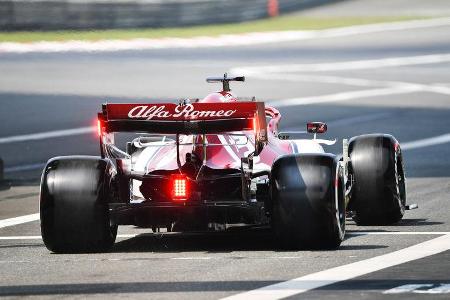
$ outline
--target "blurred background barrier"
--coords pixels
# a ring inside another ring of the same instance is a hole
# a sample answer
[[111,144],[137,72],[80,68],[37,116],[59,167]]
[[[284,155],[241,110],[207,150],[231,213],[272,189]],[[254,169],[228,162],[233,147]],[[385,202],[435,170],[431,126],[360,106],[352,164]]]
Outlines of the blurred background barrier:
[[150,27],[176,27],[194,25],[240,22],[275,16],[281,14],[336,1],[339,0],[0,0],[0,31],[25,30],[91,29],[137,28]]

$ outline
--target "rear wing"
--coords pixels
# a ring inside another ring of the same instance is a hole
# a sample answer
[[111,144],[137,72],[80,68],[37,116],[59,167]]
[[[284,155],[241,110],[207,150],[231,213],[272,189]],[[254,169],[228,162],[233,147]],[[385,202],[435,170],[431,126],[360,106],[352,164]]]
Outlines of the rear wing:
[[176,104],[170,103],[148,104],[129,103],[125,104],[102,104],[102,111],[98,115],[98,127],[101,145],[110,143],[105,141],[114,141],[114,138],[102,138],[116,132],[133,132],[155,134],[182,134],[186,135],[223,133],[228,132],[253,130],[255,137],[255,152],[259,153],[267,142],[267,128],[265,114],[265,106],[263,102],[250,101],[246,102],[208,103],[186,103]]
[[206,134],[248,130],[253,130],[260,135],[262,139],[267,139],[266,130],[265,108],[263,102],[230,102],[228,103],[201,103],[175,104],[171,103],[155,104],[104,104],[102,108],[102,112],[98,115],[102,130],[106,133],[117,132],[132,132],[166,134]]

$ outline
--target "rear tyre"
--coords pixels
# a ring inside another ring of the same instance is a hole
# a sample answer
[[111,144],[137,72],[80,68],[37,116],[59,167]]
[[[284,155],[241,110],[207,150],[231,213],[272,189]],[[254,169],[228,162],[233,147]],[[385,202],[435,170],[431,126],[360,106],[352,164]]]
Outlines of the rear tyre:
[[345,205],[344,182],[339,167],[339,163],[333,155],[327,154],[303,154],[299,155],[290,155],[282,156],[274,162],[271,174],[272,227],[276,238],[284,248],[297,249],[334,249],[340,246],[345,234]]
[[60,157],[52,159],[48,162],[43,172],[41,182],[40,205],[41,232],[44,243],[49,250],[58,253],[68,253],[101,252],[109,250],[113,245],[117,234],[117,225],[111,225],[108,210],[108,200],[111,182],[112,166],[108,160],[86,156],[74,156],[70,157]]
[[358,225],[386,225],[398,222],[404,216],[406,201],[406,185],[403,161],[400,145],[394,137],[390,135],[370,134],[372,135],[364,135],[352,138],[349,144],[349,152],[354,180],[354,184],[350,202],[350,209],[354,211],[353,218]]

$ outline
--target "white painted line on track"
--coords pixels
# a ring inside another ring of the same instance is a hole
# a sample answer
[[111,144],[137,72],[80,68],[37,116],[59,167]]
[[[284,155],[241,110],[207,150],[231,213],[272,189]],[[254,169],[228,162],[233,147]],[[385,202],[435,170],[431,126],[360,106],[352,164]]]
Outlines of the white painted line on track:
[[8,167],[4,169],[4,173],[12,173],[17,172],[30,171],[34,170],[43,169],[46,164],[44,163],[36,163],[34,164],[22,165],[18,166]]
[[170,259],[174,260],[209,260],[212,258],[210,257],[175,257]]
[[376,59],[351,61],[333,62],[309,64],[300,64],[257,66],[253,66],[234,68],[230,70],[230,73],[248,76],[256,76],[261,75],[261,79],[266,73],[308,72],[320,72],[339,71],[356,70],[377,69],[381,68],[405,66],[450,62],[450,53],[442,53],[440,54],[400,57],[395,57]]
[[405,85],[405,86],[371,89],[354,91],[337,93],[319,96],[303,97],[286,99],[275,101],[268,102],[267,104],[278,108],[285,107],[305,105],[326,103],[335,102],[339,102],[357,99],[373,97],[390,95],[399,94],[406,94],[416,92],[421,90],[421,88],[414,85]]
[[420,288],[431,287],[434,285],[432,284],[406,284],[408,285],[403,285],[383,292],[383,294],[392,294],[409,293],[414,291],[415,290]]
[[0,240],[42,240],[42,237],[40,236],[2,236],[1,235]]
[[117,238],[133,238],[139,235],[140,234],[119,234],[118,233]]
[[450,249],[450,235],[445,235],[440,237],[406,248],[386,254],[360,261],[311,274],[283,282],[227,297],[222,299],[231,300],[257,300],[280,299],[307,292],[314,289],[351,279],[367,274],[412,261],[440,253]]
[[[43,238],[40,236],[0,236],[0,240],[39,240]],[[140,234],[119,234],[118,233],[117,238],[133,238],[138,236]],[[22,223],[24,223],[39,220],[39,214],[37,214],[38,216],[38,218],[27,221],[27,220]],[[10,220],[11,219],[8,219],[4,220],[0,220],[0,222],[8,220]],[[21,223],[17,224],[14,225],[16,225],[23,224]],[[10,226],[14,226],[12,225],[7,225]]]
[[39,220],[40,216],[39,212],[34,214],[31,214],[17,217],[0,220],[0,228],[3,228],[18,225],[25,223],[26,223]]
[[[271,80],[269,81],[278,80],[282,81],[303,82],[323,83],[332,84],[347,85],[351,86],[366,87],[395,86],[401,85],[396,82],[388,81],[384,81],[368,79],[326,75],[299,74],[285,73],[260,73],[252,75],[245,75],[262,80]],[[246,70],[241,73],[237,72],[232,74],[245,74]]]
[[90,127],[83,127],[70,129],[50,131],[38,133],[21,135],[6,137],[0,138],[0,144],[6,144],[16,142],[26,142],[32,140],[40,140],[52,138],[64,137],[68,136],[79,135],[96,132],[96,128],[92,126]]
[[244,33],[243,34],[223,35],[215,37],[173,38],[151,39],[112,40],[92,41],[38,42],[28,43],[4,42],[0,44],[0,53],[28,53],[39,52],[43,53],[72,52],[108,52],[138,50],[178,48],[226,47],[265,44],[316,39],[330,38],[392,31],[396,31],[445,26],[450,25],[450,18],[441,18],[383,23],[318,30],[284,31]]
[[434,283],[423,283],[421,284],[408,284],[404,285],[384,291],[383,294],[401,294],[405,293],[426,294],[430,294],[434,295],[439,294],[450,294],[450,284],[442,283],[438,284]]
[[414,141],[405,143],[401,143],[401,149],[404,150],[409,150],[421,148],[431,146],[442,144],[450,142],[450,133],[446,134],[445,134],[438,136],[432,137]]
[[357,231],[355,232],[347,232],[346,235],[351,236],[355,236],[376,235],[450,235],[450,232],[440,232],[438,231],[434,232],[430,231],[426,232],[404,231],[400,232],[390,231],[362,231]]

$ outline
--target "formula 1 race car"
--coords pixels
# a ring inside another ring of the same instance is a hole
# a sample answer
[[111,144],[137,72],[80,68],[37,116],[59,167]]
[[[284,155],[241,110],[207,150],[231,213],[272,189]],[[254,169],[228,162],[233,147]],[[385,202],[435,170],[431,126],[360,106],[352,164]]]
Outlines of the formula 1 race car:
[[[222,82],[223,91],[213,93],[200,100],[183,100],[178,103],[151,103],[104,104],[98,116],[98,132],[100,144],[100,156],[74,156],[56,157],[49,160],[42,174],[40,200],[41,233],[46,247],[56,253],[106,251],[113,246],[119,225],[132,225],[149,228],[155,232],[224,230],[237,225],[270,226],[279,245],[292,249],[333,249],[339,247],[345,235],[346,218],[350,213],[358,225],[384,225],[397,222],[403,217],[406,205],[405,179],[401,147],[393,136],[385,134],[372,134],[357,136],[343,142],[342,155],[327,154],[323,148],[337,141],[317,138],[328,129],[323,122],[308,122],[304,132],[278,132],[281,115],[278,110],[254,99],[247,101],[238,100],[229,87],[230,81],[244,81],[244,77],[229,77],[225,76],[208,78],[207,82]],[[133,138],[123,150],[114,144],[115,134],[133,134]],[[300,133],[302,138],[290,138]]]

